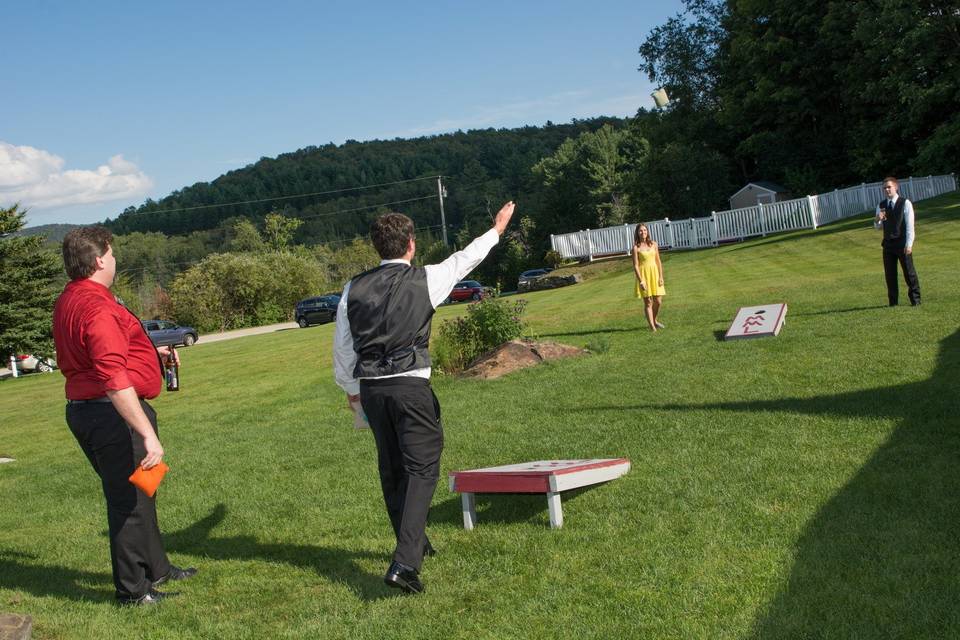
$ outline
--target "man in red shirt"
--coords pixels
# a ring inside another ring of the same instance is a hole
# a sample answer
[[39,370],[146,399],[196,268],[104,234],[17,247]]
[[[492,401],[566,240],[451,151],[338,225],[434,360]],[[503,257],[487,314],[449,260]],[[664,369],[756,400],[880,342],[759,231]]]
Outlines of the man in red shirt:
[[112,234],[102,226],[75,228],[64,239],[62,248],[65,270],[71,279],[54,305],[53,331],[59,367],[66,379],[66,422],[101,480],[107,507],[112,568],[117,600],[125,604],[151,605],[173,594],[156,591],[155,587],[169,580],[181,580],[196,574],[195,568],[182,569],[169,563],[160,535],[154,499],[137,490],[128,479],[138,465],[147,470],[159,463],[165,454],[157,435],[156,413],[146,401],[160,394],[162,379],[162,356],[169,355],[169,347],[155,348],[136,317],[109,292],[117,269],[111,246]]

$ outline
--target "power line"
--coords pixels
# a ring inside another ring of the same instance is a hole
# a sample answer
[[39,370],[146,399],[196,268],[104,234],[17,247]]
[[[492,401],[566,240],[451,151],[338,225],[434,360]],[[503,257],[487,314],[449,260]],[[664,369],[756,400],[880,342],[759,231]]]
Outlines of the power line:
[[212,208],[235,206],[249,204],[256,204],[275,201],[318,196],[362,190],[426,180],[434,180],[439,176],[427,176],[423,177],[376,184],[304,194],[281,196],[269,198],[218,204],[200,205],[189,207],[157,210],[139,211],[123,214],[127,216],[160,213],[165,213],[189,211]]
[[338,210],[337,211],[303,216],[298,216],[295,218],[301,220],[320,217],[327,217],[344,213],[348,213],[388,206],[438,198],[438,195],[432,193],[432,195],[391,202],[383,203],[348,209]]

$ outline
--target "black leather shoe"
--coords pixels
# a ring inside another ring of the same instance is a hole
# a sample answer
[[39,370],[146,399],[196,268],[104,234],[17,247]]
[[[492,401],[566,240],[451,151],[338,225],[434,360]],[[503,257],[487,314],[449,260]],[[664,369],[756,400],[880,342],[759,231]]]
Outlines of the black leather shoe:
[[196,575],[197,569],[192,567],[183,569],[172,564],[170,570],[166,576],[164,576],[153,582],[152,585],[154,588],[163,584],[168,581],[172,580],[175,581],[184,580]]
[[407,593],[414,594],[424,592],[424,587],[419,578],[417,571],[400,563],[394,561],[391,564],[384,578],[384,582],[391,587],[400,589]]
[[117,598],[120,605],[140,606],[146,606],[158,604],[161,601],[180,594],[173,592],[160,592],[151,588],[148,592],[142,596],[134,598],[133,597]]

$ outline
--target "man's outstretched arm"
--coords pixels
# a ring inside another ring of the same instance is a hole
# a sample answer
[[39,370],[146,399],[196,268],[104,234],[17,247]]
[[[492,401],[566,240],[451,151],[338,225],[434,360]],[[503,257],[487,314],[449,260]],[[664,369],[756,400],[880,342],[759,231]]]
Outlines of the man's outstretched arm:
[[439,264],[426,266],[428,287],[433,307],[437,307],[447,298],[454,286],[479,264],[499,241],[499,237],[503,234],[511,219],[516,205],[511,201],[503,205],[495,217],[493,227],[484,234],[477,238],[462,250],[455,253]]

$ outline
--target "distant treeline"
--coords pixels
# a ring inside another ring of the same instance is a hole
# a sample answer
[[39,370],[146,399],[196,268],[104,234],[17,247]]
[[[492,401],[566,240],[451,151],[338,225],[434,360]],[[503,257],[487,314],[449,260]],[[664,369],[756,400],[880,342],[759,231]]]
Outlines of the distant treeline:
[[[436,181],[415,179],[443,175],[447,196],[444,203],[448,227],[454,233],[464,227],[482,227],[489,224],[490,216],[506,199],[519,199],[522,213],[540,210],[545,186],[530,170],[540,159],[553,153],[567,139],[608,124],[622,129],[628,122],[615,118],[598,118],[557,125],[463,132],[406,140],[355,142],[308,147],[232,171],[211,182],[186,187],[156,202],[149,200],[140,207],[128,209],[106,224],[117,234],[152,231],[175,235],[232,226],[234,219],[243,217],[259,223],[272,211],[303,220],[294,242],[309,245],[325,242],[343,242],[367,233],[371,221],[385,210],[398,210],[412,217],[419,228],[428,228],[440,235],[440,216]],[[340,193],[276,200],[270,198],[339,191]],[[259,201],[239,205],[229,203]]]

